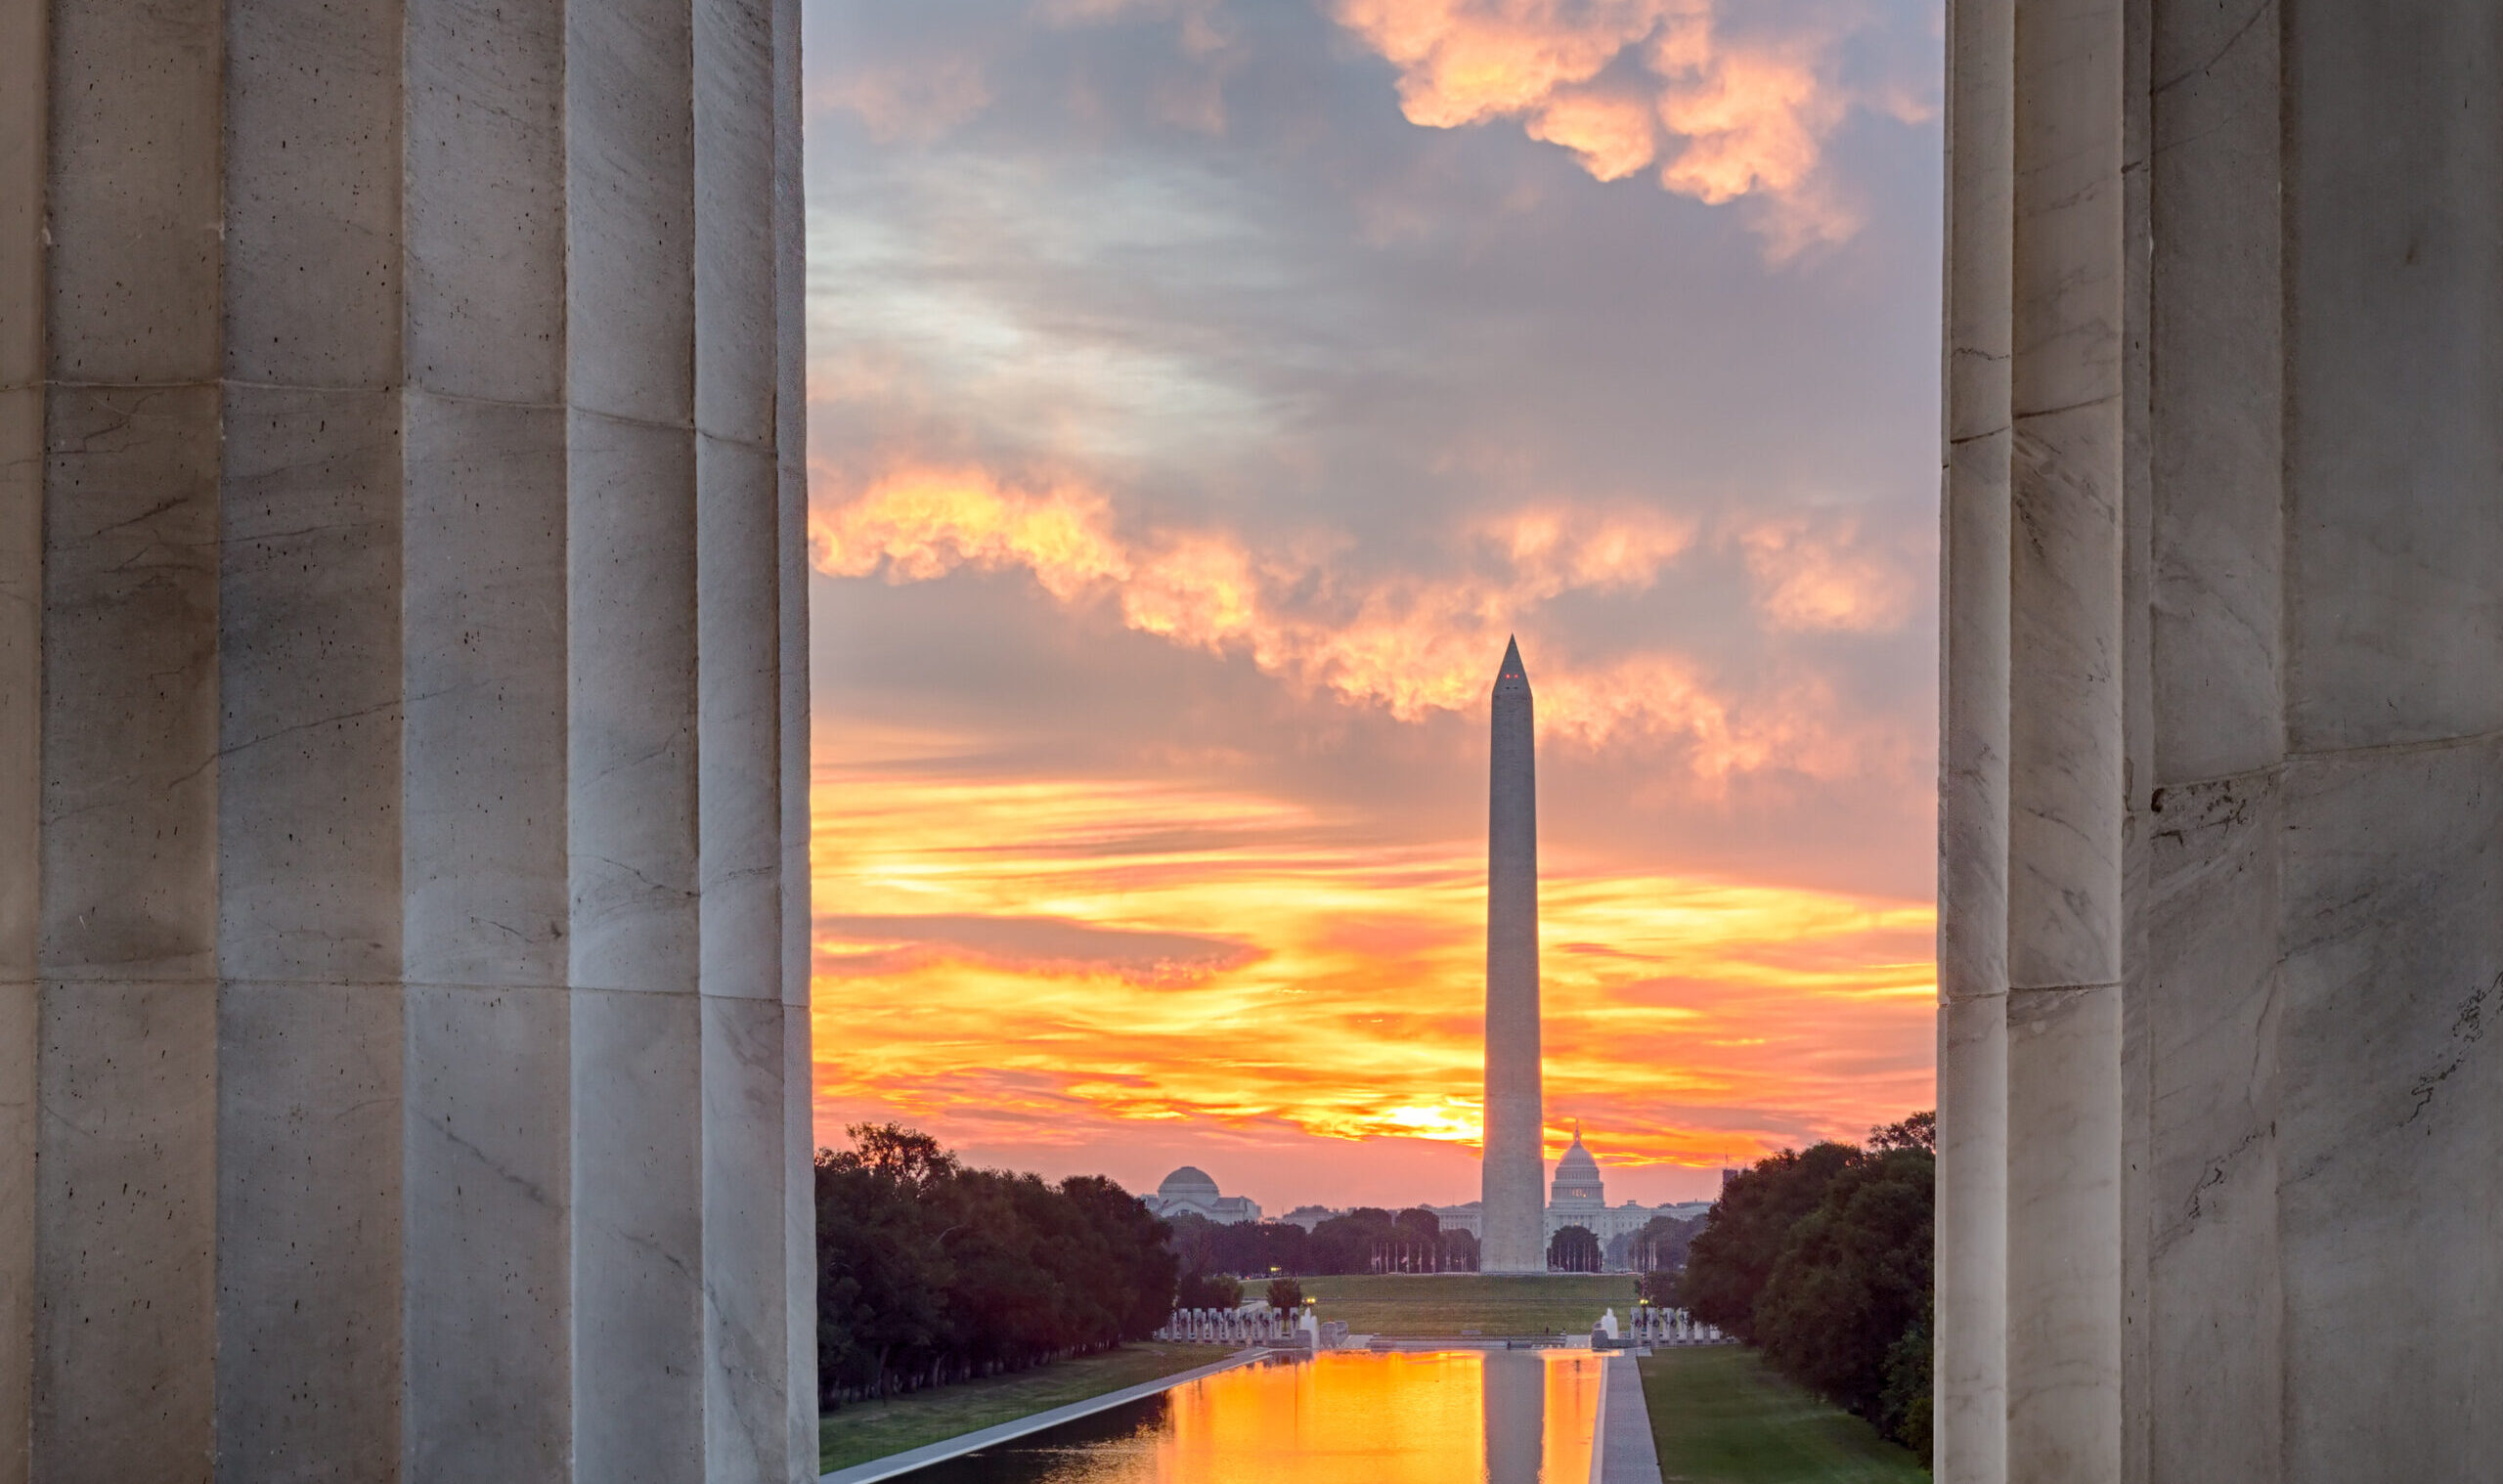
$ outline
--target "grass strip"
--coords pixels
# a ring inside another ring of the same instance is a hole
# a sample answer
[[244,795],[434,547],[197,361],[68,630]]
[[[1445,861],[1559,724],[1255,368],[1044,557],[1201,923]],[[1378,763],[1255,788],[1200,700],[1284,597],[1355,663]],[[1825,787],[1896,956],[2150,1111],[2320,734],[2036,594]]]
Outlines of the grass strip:
[[852,1403],[821,1416],[819,1471],[846,1467],[1217,1362],[1233,1351],[1230,1346],[1142,1342],[1009,1375],[954,1383],[884,1401]]
[[[1587,1334],[1603,1310],[1613,1307],[1622,1323],[1637,1298],[1633,1275],[1527,1275],[1437,1274],[1318,1277],[1298,1279],[1304,1294],[1315,1299],[1321,1320],[1346,1322],[1352,1332],[1398,1336],[1457,1336],[1470,1330],[1488,1335]],[[1246,1284],[1246,1296],[1259,1296],[1261,1284]]]
[[1915,1455],[1879,1435],[1866,1421],[1836,1409],[1769,1369],[1752,1350],[1736,1346],[1662,1350],[1639,1361],[1640,1371],[1664,1484],[1926,1484],[1930,1477]]

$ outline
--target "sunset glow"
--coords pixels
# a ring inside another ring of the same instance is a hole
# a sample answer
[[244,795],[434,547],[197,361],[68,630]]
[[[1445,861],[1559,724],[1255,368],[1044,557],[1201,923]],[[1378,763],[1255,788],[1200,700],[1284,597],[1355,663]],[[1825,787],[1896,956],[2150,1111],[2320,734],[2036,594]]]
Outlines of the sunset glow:
[[[1394,1135],[1476,1147],[1485,893],[1482,844],[1386,848],[1366,819],[1168,779],[1120,785],[1093,779],[969,779],[931,775],[951,755],[949,739],[834,731],[819,737],[815,825],[820,1125],[830,1128],[870,1110],[947,1128],[1016,1126],[1020,1142],[1098,1142],[1127,1123],[1169,1121],[1348,1141]],[[1602,1124],[1613,1162],[1706,1170],[1796,1141],[1801,1123],[1846,1130],[1927,1098],[1933,917],[1930,904],[1672,876],[1576,870],[1569,858],[1547,864],[1541,908],[1550,1156],[1561,1153],[1576,1114]]]
[[822,1142],[862,1118],[912,1123],[981,1162],[1152,1185],[1185,1162],[1266,1206],[1469,1200],[1478,1194],[1489,686],[1515,636],[1536,693],[1547,1136],[1552,1157],[1581,1121],[1617,1200],[1709,1196],[1725,1163],[1890,1121],[1932,1102],[1937,5],[1924,0],[810,0],[808,199],[816,1116]]

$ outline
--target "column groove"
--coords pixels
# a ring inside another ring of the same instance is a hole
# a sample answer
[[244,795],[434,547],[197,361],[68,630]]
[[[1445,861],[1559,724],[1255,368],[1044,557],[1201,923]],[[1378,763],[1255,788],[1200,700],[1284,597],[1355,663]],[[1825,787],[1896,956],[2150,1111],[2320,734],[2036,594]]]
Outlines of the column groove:
[[2124,15],[2118,0],[2020,0],[2016,8],[2013,214],[2008,919],[2007,1442],[2010,1477],[2046,1484],[2107,1484],[2121,1473],[2122,872],[2125,797],[2123,571],[2124,189]]
[[2009,664],[2009,280],[2012,269],[2014,11],[2010,0],[1951,0],[1948,19],[1949,70],[1942,529],[1938,1099],[1940,1144],[1933,1468],[1947,1484],[1999,1484],[2006,1478],[2006,904]]

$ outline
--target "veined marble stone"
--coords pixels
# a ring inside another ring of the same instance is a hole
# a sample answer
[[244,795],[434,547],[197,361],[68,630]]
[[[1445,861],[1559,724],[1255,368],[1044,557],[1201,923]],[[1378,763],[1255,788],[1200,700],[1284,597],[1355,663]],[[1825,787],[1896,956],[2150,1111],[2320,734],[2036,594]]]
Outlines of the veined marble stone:
[[2371,7],[2181,4],[2169,0],[1957,0],[1952,7],[1942,747],[1938,1479],[1944,1484],[2489,1479],[2502,1447],[2503,1275],[2502,1077],[2490,1029],[2503,997],[2503,12],[2484,0],[2398,0]]
[[807,719],[797,0],[616,0],[577,6],[30,0],[0,8],[0,1480],[804,1480],[816,1474],[805,875]]

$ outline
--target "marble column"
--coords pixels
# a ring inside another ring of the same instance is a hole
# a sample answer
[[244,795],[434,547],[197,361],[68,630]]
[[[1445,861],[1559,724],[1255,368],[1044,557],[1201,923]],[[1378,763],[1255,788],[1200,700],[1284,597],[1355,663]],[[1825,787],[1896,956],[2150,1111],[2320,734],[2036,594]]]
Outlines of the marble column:
[[[2481,1480],[2503,1448],[2503,1413],[2478,1403],[2503,1385],[2503,1250],[2492,1240],[2503,1104],[2487,1030],[2503,997],[2503,14],[2476,0],[2404,0],[2375,8],[2015,0],[2012,276],[2013,521],[2003,578],[1962,545],[1976,508],[1955,347],[1976,342],[1962,295],[1997,272],[1996,207],[1967,188],[1991,54],[1969,49],[1974,0],[1958,0],[1952,65],[1946,794],[1942,808],[1941,1479]],[[1975,886],[2002,859],[2007,880],[2006,1436],[2003,1462],[1957,1451],[1958,1409],[1991,1340],[1962,1299],[1986,1275],[1952,1272],[1992,1175],[1962,1151],[1986,1073],[1958,1005],[1974,971]],[[1992,838],[1970,760],[1994,680],[1970,635],[2008,633],[2008,807],[2003,841]]]
[[1938,1087],[1939,1179],[1933,1468],[1938,1477],[1965,1484],[1998,1484],[2004,1478],[2006,1430],[2007,918],[2010,271],[2013,195],[2014,0],[1953,0],[1949,8],[1946,332],[1943,440],[1941,676]]
[[807,1106],[805,589],[800,515],[797,0],[639,0],[574,8],[272,0],[47,0],[0,17],[0,1480],[803,1479],[815,1474]]

